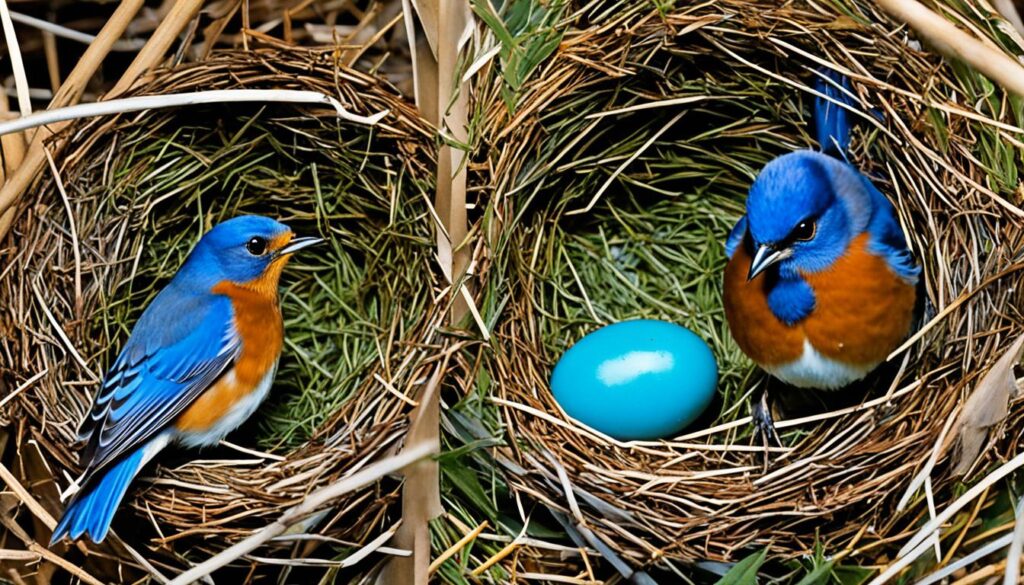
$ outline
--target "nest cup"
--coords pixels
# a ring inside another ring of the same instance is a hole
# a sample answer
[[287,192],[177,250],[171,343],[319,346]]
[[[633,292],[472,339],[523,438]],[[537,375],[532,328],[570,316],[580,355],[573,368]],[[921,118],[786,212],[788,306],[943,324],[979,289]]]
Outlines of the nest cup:
[[[55,158],[66,199],[49,170],[30,194],[13,232],[0,290],[7,328],[2,340],[6,381],[11,389],[42,373],[18,395],[5,401],[4,421],[17,423],[22,437],[36,439],[62,490],[78,471],[74,435],[103,373],[144,308],[179,267],[198,238],[215,223],[242,214],[263,214],[282,220],[299,235],[322,236],[328,242],[295,256],[285,271],[280,288],[287,340],[271,396],[250,422],[227,438],[249,452],[221,447],[195,453],[170,454],[131,489],[113,528],[122,536],[163,538],[178,553],[188,553],[187,542],[215,550],[263,525],[317,487],[331,484],[400,445],[414,396],[434,366],[428,359],[444,309],[432,302],[439,285],[433,265],[433,233],[426,195],[433,192],[431,132],[393,90],[366,75],[334,66],[330,52],[249,52],[221,53],[202,63],[159,72],[133,93],[137,96],[232,88],[314,90],[337,98],[354,114],[390,113],[374,127],[338,119],[330,109],[289,104],[232,104],[149,111],[77,123],[59,136],[64,145]],[[390,526],[385,507],[397,497],[396,486],[385,483],[347,495],[303,528],[359,542]],[[59,509],[51,487],[44,502],[55,514]]]
[[[843,2],[825,6],[728,1],[662,13],[641,3],[579,6],[557,50],[534,70],[518,92],[512,92],[502,62],[491,65],[478,92],[493,200],[482,220],[490,249],[478,260],[482,310],[498,312],[491,342],[465,368],[484,369],[506,438],[497,455],[513,493],[566,515],[573,524],[586,526],[634,567],[662,560],[735,560],[757,546],[785,556],[812,552],[820,544],[833,553],[868,545],[906,528],[923,508],[920,492],[911,499],[911,514],[895,515],[895,506],[977,378],[1021,331],[1014,251],[1020,246],[1021,215],[1012,198],[1018,179],[1012,142],[1021,139],[1018,105],[973,72],[943,64],[866,2]],[[815,71],[823,66],[849,75],[859,102],[850,158],[892,200],[923,271],[928,298],[941,313],[866,392],[852,397],[811,393],[796,397],[784,389],[776,415],[782,445],[765,447],[750,427],[749,401],[768,380],[737,348],[727,329],[720,296],[726,234],[743,211],[746,191],[761,167],[777,155],[814,145],[811,112]],[[680,436],[660,441],[621,443],[582,426],[564,415],[549,390],[550,371],[565,349],[601,325],[633,318],[660,318],[692,328],[710,344],[721,368],[717,403]],[[932,478],[937,491],[950,484],[945,447]],[[998,442],[1000,457],[1015,449],[1011,442]],[[1007,420],[1019,421],[1019,404]]]

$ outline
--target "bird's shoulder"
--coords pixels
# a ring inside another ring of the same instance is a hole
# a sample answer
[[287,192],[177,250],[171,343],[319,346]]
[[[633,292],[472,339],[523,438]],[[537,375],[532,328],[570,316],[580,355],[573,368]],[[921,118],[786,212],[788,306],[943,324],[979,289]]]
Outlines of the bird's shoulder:
[[871,198],[873,212],[866,229],[869,236],[868,250],[884,259],[891,270],[910,285],[916,285],[920,274],[920,269],[912,252],[908,247],[905,235],[898,220],[895,207],[867,177],[862,177],[867,194]]

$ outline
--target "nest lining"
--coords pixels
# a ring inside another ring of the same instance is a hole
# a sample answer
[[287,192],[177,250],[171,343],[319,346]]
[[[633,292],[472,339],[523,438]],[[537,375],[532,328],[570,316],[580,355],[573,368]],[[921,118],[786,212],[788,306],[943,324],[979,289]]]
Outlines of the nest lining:
[[[571,516],[566,490],[572,489],[584,522],[622,555],[640,565],[664,558],[733,560],[746,546],[768,546],[781,555],[810,553],[820,542],[830,551],[884,537],[903,526],[891,509],[975,377],[1021,331],[1013,276],[991,279],[1012,264],[1022,223],[1008,198],[1016,186],[1019,157],[992,122],[1021,126],[1012,99],[996,91],[979,76],[911,48],[890,22],[867,4],[851,1],[827,8],[728,1],[662,13],[634,6],[588,5],[580,9],[559,50],[526,83],[512,112],[494,96],[506,90],[497,65],[478,95],[495,197],[484,228],[493,237],[483,263],[480,307],[502,307],[490,346],[463,366],[469,371],[481,369],[492,379],[507,447],[498,451],[511,490]],[[924,270],[928,296],[940,310],[963,293],[989,283],[929,330],[895,364],[904,366],[894,379],[878,380],[869,392],[841,405],[818,396],[808,418],[781,422],[782,444],[766,453],[746,422],[748,392],[766,381],[736,349],[723,322],[720,301],[721,248],[755,173],[775,155],[814,145],[808,135],[813,71],[824,64],[853,75],[862,110],[879,112],[858,122],[851,158],[893,200]],[[547,388],[551,367],[565,348],[599,325],[639,316],[669,319],[694,328],[711,343],[721,368],[720,403],[706,419],[671,441],[620,444],[582,428],[562,414]],[[974,103],[981,118],[964,116],[954,99],[985,95]],[[610,186],[591,209],[586,207],[607,180]],[[945,474],[935,484],[949,485]]]
[[[49,373],[5,408],[4,419],[24,418],[48,452],[51,467],[74,473],[73,436],[105,365],[112,361],[144,307],[176,271],[195,242],[211,225],[235,215],[255,213],[282,219],[298,234],[326,237],[327,244],[293,259],[282,278],[281,300],[287,340],[272,395],[250,422],[227,438],[247,448],[271,451],[270,461],[222,449],[210,449],[195,463],[196,453],[180,453],[181,464],[171,469],[161,466],[149,487],[141,480],[128,493],[135,512],[160,524],[157,531],[184,553],[180,538],[201,534],[204,546],[216,548],[258,526],[316,486],[333,482],[401,443],[411,400],[434,365],[428,360],[444,310],[433,301],[438,284],[433,266],[433,226],[427,203],[432,186],[430,131],[392,91],[364,75],[338,68],[314,52],[223,53],[204,63],[158,73],[137,95],[238,87],[310,89],[334,95],[360,114],[391,110],[381,125],[372,128],[337,120],[327,112],[284,106],[209,107],[150,112],[78,124],[63,135],[69,142],[57,158],[61,178],[68,190],[76,237],[49,174],[15,226],[14,270],[5,272],[0,297],[16,333],[3,339],[4,355],[19,356],[7,373],[17,383],[42,370]],[[321,522],[339,536],[362,540],[379,528],[395,485],[385,485],[352,494]],[[49,323],[34,295],[38,294],[86,363],[79,365]],[[122,511],[113,526],[122,533],[152,535],[154,531],[133,527],[132,512]]]

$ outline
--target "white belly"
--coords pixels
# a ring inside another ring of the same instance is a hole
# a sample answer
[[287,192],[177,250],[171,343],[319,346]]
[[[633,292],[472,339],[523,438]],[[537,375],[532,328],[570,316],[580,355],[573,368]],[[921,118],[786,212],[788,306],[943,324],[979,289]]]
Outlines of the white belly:
[[832,390],[841,388],[863,378],[879,364],[857,365],[846,364],[836,361],[821,354],[805,339],[802,357],[786,364],[771,366],[762,366],[767,372],[786,383],[796,387]]
[[[276,363],[259,383],[255,390],[233,404],[228,412],[209,428],[201,432],[177,432],[176,441],[186,447],[199,447],[216,445],[229,433],[237,428],[253,414],[268,394],[276,373]],[[235,374],[233,369],[223,375],[233,378]]]

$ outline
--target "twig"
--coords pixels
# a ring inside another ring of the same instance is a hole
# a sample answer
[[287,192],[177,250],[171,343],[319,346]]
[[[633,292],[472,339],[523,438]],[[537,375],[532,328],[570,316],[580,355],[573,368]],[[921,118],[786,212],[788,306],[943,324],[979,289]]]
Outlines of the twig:
[[[86,44],[90,44],[96,40],[96,36],[69,28],[27,15],[11,11],[10,16],[13,21],[50,33],[55,36]],[[136,51],[144,46],[145,41],[141,39],[117,40],[112,46],[111,50],[125,52]]]
[[589,212],[600,199],[604,193],[627,167],[639,157],[681,118],[685,114],[687,110],[683,110],[670,120],[656,132],[609,176],[585,207],[566,212],[566,215],[574,215]]
[[7,467],[0,463],[0,480],[6,483],[11,490],[26,506],[31,512],[51,530],[56,527],[57,521],[49,513],[21,484],[8,469]]
[[17,37],[14,30],[13,24],[6,0],[0,0],[0,20],[2,24],[4,35],[11,61],[16,86],[18,93],[19,109],[23,117],[32,113],[31,100],[28,91],[29,86]]
[[0,549],[0,560],[27,561],[37,561],[40,557],[35,553],[30,551],[10,549]]
[[183,585],[191,583],[244,556],[268,541],[285,532],[292,525],[297,523],[331,501],[347,493],[370,484],[383,477],[399,471],[412,464],[427,458],[437,452],[437,445],[424,444],[374,464],[344,479],[313,492],[300,504],[288,510],[274,522],[261,529],[249,537],[190,569],[169,582],[169,585]]
[[77,350],[73,343],[50,310],[37,285],[33,281],[32,286],[33,292],[39,304],[39,307],[43,312],[68,351],[80,366],[95,380],[99,380],[98,376],[89,368],[88,364]]
[[47,561],[56,565],[64,569],[77,578],[90,585],[104,585],[103,582],[94,577],[81,568],[39,544],[34,542],[29,545],[29,550],[34,552]]
[[173,6],[142,49],[107,95],[108,98],[117,96],[128,90],[142,75],[159,64],[164,57],[173,42],[201,8],[202,0],[178,0]]
[[0,135],[21,131],[25,129],[82,118],[164,108],[205,104],[262,102],[320,104],[333,107],[340,118],[358,123],[373,125],[388,114],[386,110],[367,117],[351,113],[336,99],[328,95],[306,90],[252,89],[227,89],[175,94],[132,97],[78,105],[44,111],[28,116],[0,123]]
[[49,369],[44,369],[33,376],[17,387],[10,393],[6,396],[0,399],[0,407],[2,407],[16,397],[22,392],[44,376],[49,373]]
[[908,555],[941,526],[961,509],[981,494],[984,490],[1024,465],[1024,454],[1020,454],[998,468],[984,478],[956,500],[941,513],[930,521],[920,530],[915,535],[899,552],[900,557]]
[[460,551],[467,545],[478,537],[482,531],[488,527],[489,521],[485,520],[474,529],[445,551],[430,563],[428,570],[429,573],[433,573],[445,562]]
[[984,44],[915,0],[878,0],[878,4],[897,19],[910,25],[922,38],[926,40],[940,52],[948,57],[960,59],[1007,89],[1024,97],[1024,66],[1007,55]]

